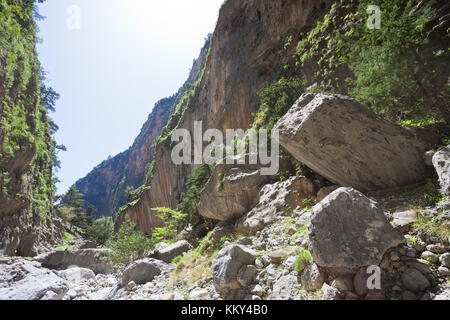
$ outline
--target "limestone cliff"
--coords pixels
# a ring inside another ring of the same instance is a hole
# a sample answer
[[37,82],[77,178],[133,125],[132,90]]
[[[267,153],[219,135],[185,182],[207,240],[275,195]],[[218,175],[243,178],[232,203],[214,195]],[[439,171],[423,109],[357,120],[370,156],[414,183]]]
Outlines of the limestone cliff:
[[171,160],[170,131],[175,128],[184,128],[193,133],[194,121],[203,121],[203,129],[216,128],[220,130],[231,128],[248,128],[258,107],[257,92],[279,76],[277,70],[287,63],[294,52],[295,48],[285,49],[286,38],[293,37],[297,38],[300,33],[311,29],[316,21],[325,13],[331,1],[299,0],[285,0],[281,1],[263,0],[256,1],[236,0],[228,0],[221,8],[217,25],[211,40],[211,49],[201,78],[183,102],[178,105],[172,118],[162,136],[155,152],[155,164],[150,182],[139,200],[120,213],[116,220],[116,229],[124,219],[134,220],[142,231],[150,233],[152,228],[161,224],[156,215],[150,208],[162,206],[176,208],[186,181],[193,167],[189,165],[175,166]]
[[53,103],[49,104],[47,99],[55,93],[47,90],[43,82],[43,75],[36,51],[36,25],[33,19],[33,9],[34,1],[1,1],[0,6],[0,151],[0,252],[10,255],[32,256],[49,248],[61,235],[60,229],[56,227],[52,212],[54,189],[54,180],[52,176],[52,168],[55,163],[55,142],[52,137],[52,123],[47,114],[47,109],[53,108]]

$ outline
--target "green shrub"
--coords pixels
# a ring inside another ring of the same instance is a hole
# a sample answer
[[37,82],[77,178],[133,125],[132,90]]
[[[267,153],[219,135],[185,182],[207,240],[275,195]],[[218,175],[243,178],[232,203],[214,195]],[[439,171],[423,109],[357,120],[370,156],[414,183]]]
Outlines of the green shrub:
[[298,254],[296,259],[294,263],[294,270],[298,272],[298,274],[301,274],[306,266],[314,261],[309,251],[303,248],[301,248],[298,250]]
[[179,231],[184,224],[187,217],[187,214],[182,213],[178,211],[168,208],[162,207],[158,207],[151,210],[158,212],[160,217],[164,222],[165,226],[163,227],[155,228],[152,234],[152,243],[156,244],[164,240],[173,241],[176,237]]
[[[404,0],[382,0],[374,2],[370,0],[352,1],[342,0],[336,2],[330,11],[297,45],[298,65],[303,70],[314,69],[314,81],[318,82],[318,91],[328,91],[350,95],[361,103],[389,120],[396,121],[412,120],[423,123],[428,121],[445,119],[448,123],[450,115],[449,105],[450,89],[447,81],[450,71],[448,46],[446,39],[448,31],[441,22],[443,9],[439,10],[435,7],[436,1]],[[366,8],[374,3],[381,9],[381,29],[368,29],[367,24],[369,16]]]
[[269,86],[261,90],[258,94],[261,104],[257,114],[255,115],[253,127],[257,129],[260,128],[264,128],[268,130],[271,130],[275,124],[292,106],[304,91],[304,84],[299,78],[288,78],[290,79],[281,78],[281,79]]
[[110,238],[113,234],[114,224],[111,217],[104,217],[93,221],[93,223],[86,228],[84,233],[84,237],[89,240],[94,242],[100,245],[105,245]]
[[136,230],[136,224],[129,222],[124,222],[118,232],[111,239],[108,243],[108,247],[112,250],[110,256],[116,271],[120,271],[126,268],[128,264],[136,260],[143,258],[148,254],[152,247],[150,239],[148,239],[144,233]]

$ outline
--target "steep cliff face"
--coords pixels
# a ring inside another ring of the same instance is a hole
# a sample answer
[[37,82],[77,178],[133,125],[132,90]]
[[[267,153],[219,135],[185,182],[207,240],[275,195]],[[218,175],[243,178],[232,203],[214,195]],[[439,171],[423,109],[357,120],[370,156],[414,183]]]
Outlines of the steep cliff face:
[[156,140],[159,136],[163,128],[167,123],[174,108],[188,86],[195,82],[204,64],[205,58],[209,48],[209,36],[204,46],[201,50],[199,57],[194,62],[189,77],[185,83],[175,95],[161,100],[157,102],[147,120],[144,124],[139,135],[129,149],[103,162],[92,170],[87,176],[77,181],[75,186],[83,193],[86,204],[91,204],[95,206],[97,216],[113,216],[122,205],[128,201],[126,191],[128,187],[135,188],[139,187],[145,182],[150,167],[154,159]]
[[76,182],[77,188],[85,195],[84,199],[87,204],[91,204],[95,206],[97,216],[111,216],[125,200],[126,196],[126,188],[131,187],[135,188],[141,185],[146,174],[147,164],[153,160],[154,145],[152,144],[154,139],[159,136],[161,130],[167,122],[175,97],[170,97],[159,101],[155,106],[152,112],[143,126],[139,135],[136,139],[134,143],[129,149],[102,163],[95,168],[85,177]]
[[52,216],[54,185],[52,170],[55,158],[55,143],[51,135],[51,122],[47,115],[45,99],[45,89],[40,82],[41,78],[40,67],[35,47],[36,40],[35,25],[33,18],[33,1],[1,1],[0,6],[0,154],[0,250],[9,255],[32,256],[49,248],[61,235]]
[[[169,129],[183,128],[193,132],[194,121],[203,121],[203,131],[213,127],[222,130],[233,128],[248,128],[258,107],[257,92],[279,76],[278,70],[288,62],[293,53],[290,49],[282,51],[287,38],[291,36],[297,39],[300,33],[311,28],[314,24],[326,11],[330,1],[299,0],[274,1],[270,0],[247,1],[243,0],[228,0],[221,8],[217,25],[211,41],[211,49],[205,67],[197,84],[191,91],[186,103],[177,106],[178,114],[168,125]],[[170,135],[163,136],[155,151],[155,165],[152,178],[139,200],[118,215],[116,221],[116,229],[125,220],[133,220],[143,232],[151,233],[151,228],[162,225],[156,214],[150,209],[161,206],[175,208],[179,202],[186,180],[192,170],[192,165],[174,165],[171,159]]]

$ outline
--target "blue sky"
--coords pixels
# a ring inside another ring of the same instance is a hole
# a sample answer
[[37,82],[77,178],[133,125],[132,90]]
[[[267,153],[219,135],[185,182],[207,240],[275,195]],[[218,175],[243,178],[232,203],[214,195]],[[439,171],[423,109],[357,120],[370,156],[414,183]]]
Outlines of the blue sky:
[[[58,193],[63,193],[72,184],[109,156],[113,156],[125,150],[130,146],[157,100],[175,93],[186,79],[193,61],[198,55],[208,33],[213,32],[223,0],[48,0],[39,6],[39,12],[47,18],[39,23],[39,37],[44,40],[38,47],[40,61],[48,74],[48,82],[61,96],[56,107],[56,112],[50,115],[61,128],[56,135],[57,143],[66,145],[68,150],[59,154],[62,165],[56,175],[62,181],[57,184]],[[79,30],[69,26],[77,26],[77,11],[67,11],[74,4],[79,10]]]

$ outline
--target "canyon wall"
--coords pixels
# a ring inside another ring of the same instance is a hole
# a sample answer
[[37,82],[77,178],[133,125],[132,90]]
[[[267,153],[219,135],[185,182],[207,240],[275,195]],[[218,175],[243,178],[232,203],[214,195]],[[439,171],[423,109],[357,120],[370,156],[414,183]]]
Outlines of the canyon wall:
[[[331,1],[299,0],[285,0],[281,1],[263,0],[228,0],[221,8],[217,25],[211,40],[211,49],[205,66],[198,83],[192,91],[187,104],[176,107],[180,110],[176,120],[168,123],[169,129],[182,128],[193,132],[194,121],[203,121],[203,131],[213,127],[220,130],[241,128],[245,130],[249,127],[259,106],[257,92],[277,78],[279,69],[290,60],[295,51],[289,50],[285,53],[282,48],[288,36],[298,39],[299,34],[312,28],[317,20],[325,13]],[[188,177],[192,170],[192,165],[174,165],[171,159],[172,146],[170,142],[170,136],[166,135],[157,145],[155,153],[155,164],[150,181],[139,199],[120,212],[116,218],[116,230],[125,219],[135,221],[140,230],[150,234],[152,228],[163,224],[151,209],[157,207],[165,207],[176,208]]]

